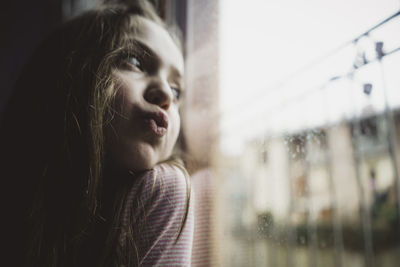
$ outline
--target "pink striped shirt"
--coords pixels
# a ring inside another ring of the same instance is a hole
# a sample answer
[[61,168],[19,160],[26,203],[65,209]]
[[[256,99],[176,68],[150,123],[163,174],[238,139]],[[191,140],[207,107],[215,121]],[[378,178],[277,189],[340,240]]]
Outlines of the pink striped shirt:
[[[187,199],[187,184],[182,171],[167,164],[161,164],[139,176],[133,186],[128,196],[126,207],[124,213],[123,226],[124,230],[121,239],[122,245],[126,239],[129,221],[132,222],[133,237],[136,243],[139,262],[140,266],[190,266],[192,250],[193,236],[194,229],[192,201],[190,202],[188,215],[186,223],[178,240],[177,239],[179,231],[181,227],[185,212]],[[192,194],[191,201],[194,198]]]

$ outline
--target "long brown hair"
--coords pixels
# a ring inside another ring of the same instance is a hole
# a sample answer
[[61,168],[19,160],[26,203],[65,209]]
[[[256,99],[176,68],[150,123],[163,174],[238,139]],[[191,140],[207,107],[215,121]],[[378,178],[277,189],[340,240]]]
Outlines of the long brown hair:
[[[129,35],[134,34],[133,16],[141,16],[163,25],[151,5],[146,1],[133,1],[128,5],[108,5],[88,12],[64,24],[49,37],[38,49],[30,62],[26,67],[18,82],[4,114],[0,134],[0,157],[2,186],[8,190],[3,196],[11,203],[6,211],[10,232],[4,240],[10,249],[9,257],[13,257],[16,264],[20,261],[29,266],[99,266],[134,265],[138,262],[122,250],[118,240],[123,209],[128,188],[127,181],[121,179],[105,186],[107,181],[103,179],[107,174],[107,163],[104,145],[104,127],[113,116],[112,106],[114,86],[111,76],[112,69],[117,66],[122,50],[129,46]],[[131,247],[125,248],[125,251],[134,249],[134,240],[130,240]],[[105,187],[113,187],[105,192]],[[113,199],[109,204],[105,199]]]

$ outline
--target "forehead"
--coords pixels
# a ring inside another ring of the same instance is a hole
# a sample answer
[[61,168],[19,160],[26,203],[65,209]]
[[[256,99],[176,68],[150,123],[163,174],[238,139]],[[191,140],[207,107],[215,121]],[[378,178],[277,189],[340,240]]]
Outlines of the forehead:
[[176,45],[167,31],[163,28],[154,22],[148,19],[138,16],[134,16],[132,19],[132,26],[133,34],[132,38],[139,41],[151,49],[165,66],[172,67],[178,71],[182,76],[184,68],[184,63],[182,54]]

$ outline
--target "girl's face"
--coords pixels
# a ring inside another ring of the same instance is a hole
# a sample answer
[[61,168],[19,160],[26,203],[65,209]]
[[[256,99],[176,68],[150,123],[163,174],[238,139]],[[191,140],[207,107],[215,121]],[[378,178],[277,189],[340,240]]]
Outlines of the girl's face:
[[116,93],[114,105],[115,115],[112,119],[110,125],[106,127],[107,148],[113,160],[120,166],[136,171],[148,169],[169,157],[176,142],[180,130],[179,101],[181,92],[184,66],[182,54],[165,29],[147,19],[140,17],[134,17],[136,28],[132,41],[135,49],[122,58],[120,66],[112,72],[112,76],[114,81]]

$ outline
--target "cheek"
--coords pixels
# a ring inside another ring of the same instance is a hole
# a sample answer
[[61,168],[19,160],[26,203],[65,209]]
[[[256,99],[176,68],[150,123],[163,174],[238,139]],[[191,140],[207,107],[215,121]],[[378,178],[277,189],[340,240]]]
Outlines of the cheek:
[[169,133],[167,141],[165,144],[166,144],[167,153],[171,153],[174,148],[178,138],[180,130],[180,118],[179,114],[174,112],[173,114],[170,114],[170,124],[171,128],[169,129]]
[[178,112],[177,111],[173,118],[174,122],[173,133],[174,143],[174,145],[178,137],[180,130],[180,125],[181,121],[180,120],[180,116]]
[[112,94],[113,94],[115,99],[115,103],[120,107],[129,107],[131,104],[142,101],[144,89],[145,89],[146,85],[143,80],[136,79],[128,72],[123,72],[119,71],[119,72],[114,73],[113,80],[114,78],[114,86]]

